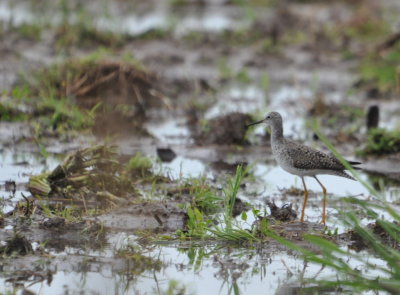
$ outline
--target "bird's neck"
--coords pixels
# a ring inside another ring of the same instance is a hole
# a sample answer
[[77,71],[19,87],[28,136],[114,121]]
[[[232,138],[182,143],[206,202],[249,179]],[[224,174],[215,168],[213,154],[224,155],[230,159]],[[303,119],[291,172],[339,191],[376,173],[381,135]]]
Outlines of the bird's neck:
[[283,139],[284,138],[283,133],[283,128],[282,124],[277,124],[279,125],[273,125],[271,129],[272,129],[271,138],[272,141],[279,141]]

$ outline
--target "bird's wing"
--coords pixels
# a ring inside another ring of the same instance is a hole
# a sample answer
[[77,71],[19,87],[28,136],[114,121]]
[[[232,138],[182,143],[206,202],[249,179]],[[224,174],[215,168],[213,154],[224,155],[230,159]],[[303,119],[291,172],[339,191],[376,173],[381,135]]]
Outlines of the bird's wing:
[[294,167],[300,169],[318,169],[325,170],[323,169],[334,170],[344,170],[345,168],[337,158],[331,155],[326,154],[313,148],[303,145],[297,143],[292,141],[287,141],[287,152],[289,156],[292,160]]

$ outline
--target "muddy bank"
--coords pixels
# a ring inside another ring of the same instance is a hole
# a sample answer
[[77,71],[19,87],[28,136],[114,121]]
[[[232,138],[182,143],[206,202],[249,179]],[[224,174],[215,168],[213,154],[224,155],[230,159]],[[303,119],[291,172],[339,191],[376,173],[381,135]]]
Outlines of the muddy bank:
[[185,227],[187,218],[186,210],[182,209],[179,205],[186,204],[168,201],[158,202],[144,202],[128,206],[124,206],[124,208],[120,208],[99,216],[97,216],[95,220],[114,231],[151,231],[163,233],[167,233],[176,231]]

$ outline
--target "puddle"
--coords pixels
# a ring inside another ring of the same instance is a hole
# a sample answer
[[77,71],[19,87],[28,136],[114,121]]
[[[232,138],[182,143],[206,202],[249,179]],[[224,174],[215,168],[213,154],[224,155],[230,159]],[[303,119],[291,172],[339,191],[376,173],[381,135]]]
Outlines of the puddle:
[[34,17],[34,16],[29,10],[26,6],[20,3],[16,4],[17,3],[6,3],[9,1],[5,1],[1,3],[0,4],[0,19],[3,23],[8,24],[19,25],[24,23],[33,22],[35,18]]
[[[117,5],[111,2],[105,2],[100,7],[94,7],[89,4],[81,6],[81,13],[86,14],[88,18],[95,15],[92,21],[95,28],[108,31],[127,34],[133,36],[137,36],[153,30],[162,29],[171,29],[178,35],[182,35],[192,31],[205,32],[221,32],[227,29],[249,27],[249,21],[240,9],[222,9],[218,6],[213,6],[210,8],[177,10],[173,5],[167,4],[153,3],[153,10],[145,11],[141,8],[134,5]],[[58,24],[66,14],[70,23],[77,23],[81,16],[74,11],[73,5],[67,5],[66,11],[63,12],[61,7],[51,5],[43,10],[34,10],[30,5],[23,2],[18,2],[6,1],[0,4],[0,21],[6,24],[11,24],[14,26],[31,23],[38,24],[38,14],[41,14],[40,23]]]
[[[44,160],[41,156],[30,153],[16,153],[10,150],[3,150],[0,154],[0,196],[2,199],[2,212],[7,213],[14,209],[15,203],[16,202],[23,199],[22,194],[29,197],[30,193],[25,189],[25,184],[28,182],[31,175],[36,175],[54,168],[58,165],[59,161],[56,157],[50,156]],[[8,191],[4,185],[9,181],[14,181],[16,190],[15,193]]]
[[[46,281],[33,282],[26,288],[38,294],[79,294],[83,291],[89,294],[162,294],[167,290],[172,281],[176,281],[187,291],[183,294],[230,294],[233,288],[237,289],[239,294],[259,294],[260,290],[269,290],[269,294],[287,294],[279,292],[290,287],[301,287],[300,278],[323,278],[335,276],[335,272],[307,262],[297,256],[280,249],[279,245],[273,243],[265,248],[259,249],[246,249],[224,248],[220,249],[214,246],[204,246],[188,245],[181,247],[162,245],[156,246],[150,251],[145,251],[146,258],[163,260],[163,265],[148,269],[141,269],[138,265],[128,261],[122,261],[115,258],[111,261],[107,259],[85,254],[76,255],[69,261],[56,260],[57,268],[51,268],[53,272],[51,283]],[[382,274],[376,269],[360,269],[367,276]],[[10,284],[2,280],[0,292],[6,292]],[[384,265],[381,260],[371,257],[368,262],[377,265]],[[351,265],[355,267],[361,266],[358,261],[350,260]],[[131,236],[119,237],[119,245],[124,244],[123,239]],[[19,265],[21,272],[30,268]],[[111,253],[117,248],[112,248],[105,251]],[[42,262],[44,269],[50,267]],[[39,264],[36,260],[32,265]],[[103,257],[108,255],[103,253]]]
[[8,150],[3,150],[0,154],[0,183],[4,183],[5,181],[12,180],[18,183],[27,183],[31,175],[35,175],[55,168],[59,163],[59,158],[54,157],[50,156],[45,159],[39,155],[36,156],[31,153],[16,153],[12,151]]
[[188,129],[186,124],[186,120],[182,118],[181,120],[172,119],[161,122],[147,124],[146,127],[149,132],[154,136],[164,145],[171,145],[186,144],[191,143],[190,137],[190,133]]
[[[303,186],[300,177],[288,173],[279,167],[272,165],[255,164],[255,175],[262,178],[266,186],[266,192],[271,194],[278,193],[280,189],[294,187],[303,190]],[[369,193],[365,187],[360,183],[346,178],[328,175],[319,175],[318,178],[324,185],[327,188],[328,194],[332,194],[336,196],[346,196],[369,195]],[[317,182],[312,178],[306,177],[305,179],[307,188],[312,191],[318,192],[322,189]],[[366,181],[368,177],[362,173],[361,178]]]
[[[254,168],[254,173],[261,181],[257,182],[258,189],[262,198],[262,203],[249,197],[248,199],[264,207],[266,206],[264,202],[268,200],[273,200],[280,207],[288,203],[293,203],[296,211],[300,214],[304,195],[302,194],[303,186],[300,178],[296,176],[289,174],[279,167],[271,165],[256,164]],[[359,182],[340,177],[328,175],[319,175],[318,178],[324,185],[327,189],[327,213],[328,217],[327,226],[331,228],[337,228],[340,234],[348,229],[341,224],[338,210],[346,210],[346,205],[339,201],[341,197],[355,197],[361,200],[371,200],[372,203],[374,198],[371,199],[369,191]],[[312,178],[306,176],[305,180],[309,195],[307,206],[305,210],[305,221],[320,223],[322,211],[322,190],[318,183]],[[396,203],[399,199],[400,187],[386,187],[384,194],[386,201],[392,204],[400,210],[400,207]],[[298,195],[289,195],[282,197],[283,190],[295,188],[300,190]],[[384,219],[391,219],[390,215],[386,212],[376,209],[376,211]],[[359,174],[361,179],[368,183],[368,175],[361,172]],[[372,220],[361,218],[362,224],[367,225]]]
[[164,176],[169,176],[171,179],[176,180],[184,178],[199,177],[203,176],[210,177],[211,175],[209,172],[208,174],[205,164],[199,160],[187,158],[181,156],[177,156],[172,162],[168,163],[162,163],[162,170],[166,175]]
[[[184,227],[185,210],[166,197],[165,191],[155,196],[153,190],[157,191],[156,183],[145,193],[147,205],[130,204],[111,213],[90,219],[100,221],[107,229],[107,243],[100,249],[88,249],[91,245],[71,245],[69,240],[58,249],[52,243],[59,244],[60,236],[27,234],[37,249],[42,242],[50,254],[5,259],[0,280],[0,293],[8,293],[17,283],[38,294],[165,294],[175,281],[190,294],[244,294],[259,294],[260,290],[274,294],[289,294],[301,286],[300,278],[335,277],[334,272],[306,262],[292,252],[273,242],[257,247],[231,247],[203,242],[167,242],[147,243],[133,234],[144,231],[170,234]],[[283,114],[285,134],[291,138],[304,140],[309,135],[304,123],[317,92],[321,90],[327,102],[339,103],[348,101],[348,90],[353,82],[352,62],[345,60],[337,65],[334,56],[325,60],[323,53],[317,59],[313,43],[301,45],[283,41],[284,51],[267,55],[263,44],[244,44],[234,46],[212,35],[193,35],[193,40],[180,40],[179,37],[191,32],[216,33],[234,31],[252,26],[251,12],[242,6],[224,1],[212,1],[215,5],[203,4],[175,6],[171,3],[155,1],[135,6],[119,1],[106,1],[99,6],[84,2],[81,7],[88,16],[96,15],[91,24],[98,29],[136,36],[153,30],[164,29],[173,32],[173,38],[168,37],[131,38],[129,45],[120,52],[131,50],[151,70],[163,77],[179,77],[188,81],[202,79],[217,92],[211,94],[217,101],[205,114],[206,120],[234,112],[258,114],[258,112],[276,110]],[[241,147],[235,146],[227,148],[215,145],[196,146],[190,137],[185,117],[166,112],[162,119],[151,117],[145,125],[154,138],[133,137],[119,143],[128,155],[140,150],[143,154],[154,156],[158,147],[170,147],[178,155],[169,163],[162,162],[155,168],[174,180],[203,176],[216,183],[226,173],[233,175],[236,163],[246,162],[253,166],[255,180],[247,182],[240,191],[240,198],[260,209],[266,208],[265,200],[274,200],[279,207],[287,203],[293,203],[293,208],[299,215],[302,204],[302,184],[300,178],[287,173],[275,165],[263,164],[272,157],[266,154],[264,146]],[[15,152],[18,140],[29,136],[31,131],[17,132],[3,125],[5,142],[15,145],[9,150],[4,148],[0,154],[0,193],[3,198],[3,212],[9,212],[26,191],[25,186],[31,175],[54,169],[61,159],[51,156],[44,160],[28,152]],[[343,233],[346,229],[341,224],[337,212],[345,205],[339,203],[339,197],[352,196],[362,199],[369,198],[369,193],[359,182],[328,175],[318,177],[328,190],[328,227]],[[58,6],[53,4],[48,10],[38,11],[33,4],[20,1],[5,1],[0,3],[0,21],[4,24],[40,23],[57,24],[62,16]],[[247,70],[253,78],[254,70],[267,75],[272,89],[264,90],[256,84],[242,85],[235,81],[219,82],[218,59],[229,61],[229,68]],[[321,215],[322,191],[315,179],[306,178],[310,196],[306,211],[306,221],[319,222]],[[398,124],[397,115],[400,111],[397,101],[380,102],[382,115],[382,126],[395,128]],[[191,99],[210,99],[194,91],[180,89],[177,99],[186,108]],[[308,6],[299,10],[309,22],[325,23],[326,14],[313,15],[316,10]],[[400,188],[388,185],[385,189],[387,199],[398,208],[400,201]],[[15,195],[3,190],[5,181],[14,180],[17,186]],[[117,255],[117,251],[130,245],[135,257],[122,257]],[[78,243],[81,228],[69,228],[70,239]],[[75,150],[82,145],[57,144],[46,151],[56,151],[60,147]],[[276,33],[277,40],[284,29],[277,26],[276,32],[259,31],[268,38]],[[71,22],[77,22],[78,14],[73,8],[67,15]],[[15,228],[7,223],[2,232],[9,235]],[[368,257],[371,263],[382,265],[382,261],[373,257]],[[249,211],[247,222],[247,228],[255,219]],[[300,196],[287,191],[293,187],[300,190]],[[262,15],[261,26],[268,25],[262,12],[253,11]],[[15,52],[28,60],[33,59],[32,55]],[[376,269],[365,270],[366,275],[377,274]],[[256,134],[264,133],[265,126],[256,128]],[[50,52],[56,51],[47,42],[44,47]],[[245,63],[264,58],[262,67],[257,62]],[[360,267],[357,261],[350,261],[353,268]],[[368,176],[361,172],[361,179],[368,181]],[[311,35],[313,41],[317,43],[319,36]],[[198,44],[197,37],[204,38],[204,43]],[[85,52],[85,48],[73,48],[79,52]],[[347,8],[345,18],[353,12]],[[13,283],[8,278],[20,279]],[[164,214],[154,213],[153,208]],[[242,223],[240,215],[236,220]],[[364,225],[370,221],[363,219]]]
[[214,118],[218,116],[225,115],[234,112],[249,113],[253,113],[258,111],[262,109],[266,109],[265,102],[260,98],[265,98],[265,92],[261,89],[255,85],[250,85],[242,86],[232,85],[221,91],[218,101],[207,111],[205,115],[205,119],[210,119]]

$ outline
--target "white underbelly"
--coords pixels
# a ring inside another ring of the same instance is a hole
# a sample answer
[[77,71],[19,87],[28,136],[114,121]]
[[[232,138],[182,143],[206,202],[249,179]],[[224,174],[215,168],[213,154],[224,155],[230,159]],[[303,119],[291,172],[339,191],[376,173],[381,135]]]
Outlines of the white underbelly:
[[283,169],[287,172],[294,175],[301,176],[313,176],[323,174],[335,174],[333,173],[332,173],[328,170],[314,169],[310,170],[306,169],[299,169],[287,164],[288,163],[280,162],[278,160],[278,163],[281,167]]

